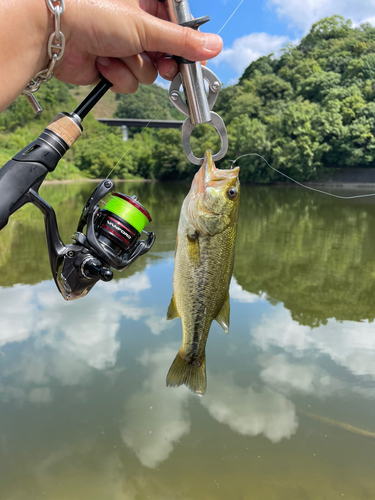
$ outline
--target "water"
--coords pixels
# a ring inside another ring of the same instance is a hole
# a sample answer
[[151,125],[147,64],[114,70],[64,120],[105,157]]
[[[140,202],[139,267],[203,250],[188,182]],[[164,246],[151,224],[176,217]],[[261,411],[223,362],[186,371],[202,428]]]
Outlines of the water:
[[[166,322],[165,316],[172,292],[173,257],[180,206],[189,186],[182,184],[128,184],[115,186],[121,191],[137,195],[153,216],[152,228],[158,236],[153,250],[111,283],[98,285],[86,298],[70,303],[64,302],[51,281],[41,214],[33,206],[22,209],[0,235],[0,500],[144,500],[166,500],[257,499],[298,500],[375,499],[375,323],[375,200],[368,199],[346,202],[291,188],[242,188],[239,230],[234,277],[231,287],[231,327],[228,337],[216,323],[212,326],[207,348],[208,388],[205,398],[196,397],[185,388],[165,388],[165,376],[181,342],[181,320]],[[40,193],[55,207],[63,240],[69,242],[86,199],[95,186],[88,184],[45,186]]]

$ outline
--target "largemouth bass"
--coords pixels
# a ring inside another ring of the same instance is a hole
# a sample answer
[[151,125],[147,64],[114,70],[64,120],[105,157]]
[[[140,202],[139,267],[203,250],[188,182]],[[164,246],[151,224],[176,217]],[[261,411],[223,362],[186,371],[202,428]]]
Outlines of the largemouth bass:
[[173,280],[173,294],[167,315],[167,319],[181,318],[183,331],[183,343],[167,375],[167,386],[179,386],[184,384],[194,392],[203,395],[206,390],[206,370],[205,347],[212,321],[216,320],[228,334],[230,309],[229,300],[229,287],[233,269],[240,189],[239,176],[239,167],[229,170],[220,170],[216,168],[209,150],[202,166],[195,176],[190,190],[182,205],[178,229]]

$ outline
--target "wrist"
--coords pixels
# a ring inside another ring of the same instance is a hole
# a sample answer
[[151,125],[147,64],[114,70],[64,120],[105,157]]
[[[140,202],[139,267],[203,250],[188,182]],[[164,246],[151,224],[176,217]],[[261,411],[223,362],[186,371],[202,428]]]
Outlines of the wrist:
[[[52,16],[44,0],[13,0],[5,3],[0,24],[0,64],[2,69],[0,77],[0,86],[6,90],[0,100],[0,112],[4,109],[21,93],[32,78],[48,65],[47,43],[54,26]],[[11,79],[13,85],[8,85]]]

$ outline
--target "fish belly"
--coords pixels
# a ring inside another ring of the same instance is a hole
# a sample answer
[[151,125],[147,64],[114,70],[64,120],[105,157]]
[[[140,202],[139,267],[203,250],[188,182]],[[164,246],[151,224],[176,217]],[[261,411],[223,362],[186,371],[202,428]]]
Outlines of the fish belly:
[[206,390],[206,377],[205,348],[212,321],[217,318],[225,303],[229,298],[228,290],[233,269],[234,256],[235,228],[230,227],[221,233],[211,237],[199,236],[192,242],[185,232],[179,231],[173,280],[174,293],[173,297],[175,309],[181,318],[183,331],[183,341],[182,346],[169,371],[167,378],[167,386],[187,385],[190,389],[198,394],[203,395]]
[[183,334],[183,351],[188,359],[195,359],[204,355],[205,347],[211,324],[221,309],[227,297],[233,266],[233,245],[228,245],[228,230],[212,237],[198,236],[199,254],[199,260],[194,254],[192,257],[187,236],[185,234],[185,242],[180,244],[181,239],[179,237],[179,247],[177,251],[174,278],[174,286],[176,306],[182,320]]

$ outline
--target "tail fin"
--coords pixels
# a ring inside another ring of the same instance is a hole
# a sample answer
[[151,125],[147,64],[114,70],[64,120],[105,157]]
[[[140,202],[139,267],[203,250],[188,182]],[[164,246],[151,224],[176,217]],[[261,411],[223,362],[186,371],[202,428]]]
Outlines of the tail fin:
[[190,390],[201,396],[205,395],[206,389],[206,366],[205,353],[201,359],[188,362],[179,351],[168,373],[166,382],[168,387],[177,387],[185,384]]

